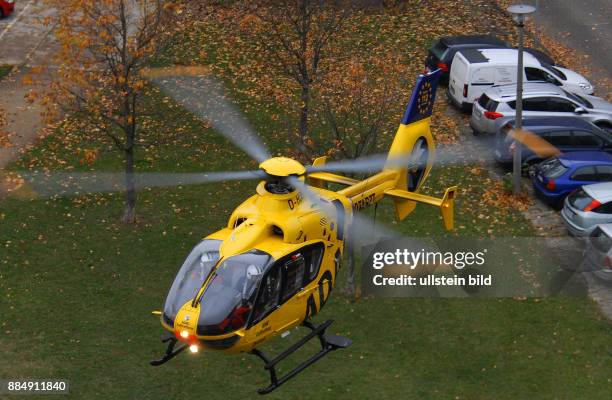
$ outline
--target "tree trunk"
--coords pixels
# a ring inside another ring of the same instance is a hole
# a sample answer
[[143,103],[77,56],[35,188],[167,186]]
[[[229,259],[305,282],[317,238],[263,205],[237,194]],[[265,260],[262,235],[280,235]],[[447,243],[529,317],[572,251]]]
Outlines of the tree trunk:
[[355,249],[354,247],[354,243],[349,235],[346,242],[347,262],[347,267],[346,290],[347,294],[354,296],[355,294],[355,260],[354,253]]
[[309,100],[310,102],[309,87],[307,86],[302,86],[301,97],[300,117],[299,124],[299,142],[300,150],[305,156],[310,157],[309,150],[307,143],[309,124],[308,126],[309,108]]
[[125,206],[122,221],[127,224],[132,224],[136,222],[136,194],[134,170],[134,147],[130,146],[125,151],[125,162],[126,184]]

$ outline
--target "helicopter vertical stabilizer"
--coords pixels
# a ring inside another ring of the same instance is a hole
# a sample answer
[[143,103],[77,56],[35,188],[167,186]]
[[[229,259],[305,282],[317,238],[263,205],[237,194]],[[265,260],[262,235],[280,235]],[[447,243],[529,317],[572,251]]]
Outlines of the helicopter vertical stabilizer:
[[[413,193],[418,191],[427,177],[431,169],[434,157],[434,140],[430,130],[430,124],[440,72],[440,69],[431,73],[419,76],[407,107],[390,149],[385,170],[395,170],[399,172],[394,190],[397,194],[401,191]],[[402,220],[414,210],[418,200],[409,200],[402,196],[393,196],[395,205],[397,219]]]

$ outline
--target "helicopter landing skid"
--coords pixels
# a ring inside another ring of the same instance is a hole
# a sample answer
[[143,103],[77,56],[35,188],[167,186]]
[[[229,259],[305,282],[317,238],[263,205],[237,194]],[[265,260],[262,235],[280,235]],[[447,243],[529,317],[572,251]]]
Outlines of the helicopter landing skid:
[[[351,340],[341,336],[324,334],[326,330],[333,322],[333,320],[329,320],[317,326],[308,321],[304,321],[303,325],[311,330],[311,332],[273,359],[268,358],[263,352],[255,348],[250,352],[263,360],[265,364],[264,368],[269,371],[271,382],[269,386],[258,389],[258,394],[268,394],[332,351],[341,348],[346,348],[352,344]],[[321,346],[321,350],[283,376],[278,379],[275,367],[278,363],[299,349],[315,337],[318,336]]]
[[186,349],[189,346],[186,344],[182,345],[182,346],[175,350],[173,349],[178,341],[175,337],[168,337],[164,339],[162,339],[162,343],[169,342],[166,351],[165,355],[160,359],[150,361],[150,365],[154,366],[158,366],[163,364],[167,362]]

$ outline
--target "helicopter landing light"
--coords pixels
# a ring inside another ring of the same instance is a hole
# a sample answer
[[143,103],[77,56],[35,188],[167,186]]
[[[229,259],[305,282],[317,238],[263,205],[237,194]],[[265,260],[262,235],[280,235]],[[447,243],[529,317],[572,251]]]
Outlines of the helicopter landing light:
[[199,346],[194,344],[189,346],[189,349],[191,353],[197,353],[199,350]]

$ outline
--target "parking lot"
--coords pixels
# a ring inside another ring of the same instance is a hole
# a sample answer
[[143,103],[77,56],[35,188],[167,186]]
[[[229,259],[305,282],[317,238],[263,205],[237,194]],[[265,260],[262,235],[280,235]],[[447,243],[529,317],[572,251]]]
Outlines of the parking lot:
[[[555,258],[562,270],[557,274],[559,279],[556,283],[562,286],[567,284],[576,279],[583,280],[588,288],[588,295],[597,302],[601,310],[608,318],[612,320],[612,291],[607,283],[602,282],[590,272],[583,272],[577,271],[584,260],[586,246],[584,241],[570,235],[566,228],[558,211],[552,208],[535,195],[529,178],[523,177],[524,188],[528,191],[533,203],[527,210],[523,211],[525,218],[530,221],[539,237],[543,237],[547,248],[543,256]],[[474,136],[464,114],[450,105],[446,112],[457,120],[463,122],[459,125],[460,133],[460,148],[467,160],[471,160],[486,168],[490,176],[496,179],[502,179],[503,175],[509,172],[506,168],[493,160],[491,156],[485,156],[492,153],[493,141],[492,136]],[[562,290],[561,286],[556,290]]]
[[46,64],[50,61],[48,56],[54,45],[50,33],[52,26],[45,24],[45,18],[53,16],[55,11],[46,7],[43,0],[33,0],[25,1],[17,1],[15,11],[12,15],[0,20],[0,64],[36,66]]

